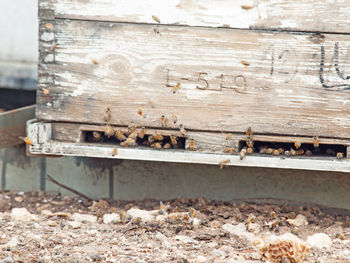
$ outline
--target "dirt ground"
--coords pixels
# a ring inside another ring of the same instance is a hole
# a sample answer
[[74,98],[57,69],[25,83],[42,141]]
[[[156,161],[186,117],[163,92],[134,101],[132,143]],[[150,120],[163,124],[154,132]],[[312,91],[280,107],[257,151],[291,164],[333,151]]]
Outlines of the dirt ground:
[[[0,238],[0,262],[146,262],[215,262],[246,263],[261,262],[261,255],[254,245],[253,239],[291,233],[304,242],[311,236],[317,233],[327,234],[331,243],[321,248],[311,247],[304,262],[350,262],[350,216],[327,212],[315,206],[311,207],[305,206],[292,207],[287,202],[283,205],[263,205],[244,203],[238,204],[227,202],[208,201],[202,198],[196,199],[181,198],[167,202],[161,208],[159,200],[146,200],[138,202],[112,201],[92,203],[75,197],[62,196],[57,193],[27,192],[0,192]],[[148,210],[158,210],[159,214],[177,213],[186,216],[163,221],[145,222],[130,217],[125,213],[132,208]],[[111,213],[121,215],[119,222],[104,223],[103,215]],[[304,215],[307,220],[300,225],[290,224],[288,220],[299,216]],[[79,218],[74,213],[94,215],[91,220],[79,222]],[[226,229],[237,225],[245,227],[242,233],[232,233]],[[32,214],[15,215],[14,208],[25,208]]]

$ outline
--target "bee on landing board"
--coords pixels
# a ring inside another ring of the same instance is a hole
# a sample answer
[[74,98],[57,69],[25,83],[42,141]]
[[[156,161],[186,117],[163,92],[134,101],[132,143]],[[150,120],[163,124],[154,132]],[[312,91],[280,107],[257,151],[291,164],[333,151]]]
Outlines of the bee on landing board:
[[128,125],[128,133],[130,134],[135,131],[137,127],[136,127],[135,123],[132,122],[132,123]]
[[160,118],[161,127],[167,127],[168,125],[168,119],[164,116],[166,115],[162,115]]
[[219,162],[219,168],[222,169],[223,169],[223,168],[228,166],[228,163],[230,163],[230,160],[226,159],[227,160],[223,160]]
[[132,147],[136,146],[136,141],[135,140],[131,138],[127,138],[127,140],[125,141],[128,146]]
[[141,107],[139,107],[137,113],[138,115],[142,117],[143,115],[143,111]]
[[195,140],[191,139],[187,139],[186,141],[186,145],[185,148],[190,150],[195,151],[197,147],[196,146]]
[[295,148],[295,149],[299,149],[301,146],[301,142],[299,140],[295,140],[294,144]]
[[24,141],[26,145],[33,145],[31,139],[29,137],[25,137],[19,136],[19,140],[20,139]]
[[162,147],[161,143],[157,142],[156,142],[150,146],[153,148],[156,149],[162,149]]
[[344,154],[342,152],[338,152],[336,155],[336,159],[344,159]]
[[133,131],[135,132],[133,132],[127,137],[133,139],[133,140],[137,140],[136,139],[138,135],[137,132]]
[[120,141],[125,141],[127,138],[125,135],[118,130],[116,130],[115,133],[115,137]]
[[244,147],[240,152],[240,160],[242,160],[246,157],[247,151],[246,147],[245,149]]
[[139,131],[138,137],[141,139],[143,139],[145,135],[145,127],[142,127],[140,133]]
[[156,134],[153,135],[153,139],[157,141],[163,141],[164,139],[165,138],[161,135],[156,133]]
[[117,156],[118,153],[117,148],[114,148],[112,151],[112,156],[114,156],[112,157]]
[[107,124],[105,128],[105,136],[108,138],[112,137],[115,133],[114,129],[110,126],[112,125]]
[[170,137],[171,144],[174,146],[178,145],[177,144],[177,140],[176,136],[172,135]]
[[319,138],[320,137],[317,136],[313,137],[313,145],[315,149],[318,148],[319,148]]
[[166,149],[170,149],[171,147],[170,143],[165,143],[167,144],[164,144],[163,148]]
[[249,147],[247,149],[247,154],[252,154],[254,152],[253,148]]
[[227,147],[224,149],[224,153],[234,154],[232,153],[234,153],[234,149],[231,147]]

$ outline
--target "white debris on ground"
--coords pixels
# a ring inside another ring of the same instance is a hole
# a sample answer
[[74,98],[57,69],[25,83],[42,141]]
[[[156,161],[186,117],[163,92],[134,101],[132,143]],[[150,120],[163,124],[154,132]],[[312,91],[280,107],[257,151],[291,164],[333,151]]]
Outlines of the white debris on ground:
[[[189,262],[246,263],[268,262],[272,263],[331,262],[343,263],[350,262],[350,226],[349,217],[338,215],[328,214],[315,207],[297,207],[270,205],[239,204],[216,202],[209,202],[203,199],[178,199],[165,204],[152,200],[136,202],[100,201],[91,203],[70,197],[62,197],[58,195],[45,195],[41,193],[24,193],[20,195],[14,193],[2,193],[0,197],[0,262],[76,262]],[[19,195],[24,200],[17,200]]]

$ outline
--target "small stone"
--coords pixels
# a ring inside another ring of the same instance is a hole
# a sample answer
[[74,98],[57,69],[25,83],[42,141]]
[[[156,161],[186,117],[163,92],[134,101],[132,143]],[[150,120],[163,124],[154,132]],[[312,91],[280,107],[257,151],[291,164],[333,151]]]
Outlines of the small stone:
[[52,220],[49,220],[46,222],[47,226],[54,227],[58,225],[58,223]]
[[255,233],[255,234],[260,233],[261,229],[259,224],[255,223],[251,223],[246,226],[248,227],[246,227],[248,232]]
[[33,221],[37,220],[37,217],[28,212],[26,208],[13,208],[11,212],[11,218],[12,220],[21,221]]
[[181,236],[179,235],[175,237],[175,239],[181,241],[183,243],[196,243],[196,244],[199,242],[194,239],[190,237],[186,236]]
[[12,247],[12,248],[17,246],[19,242],[17,238],[18,237],[12,237],[10,241],[6,244],[6,246],[11,247]]
[[41,215],[49,217],[53,215],[53,213],[49,210],[45,210],[45,209],[41,211]]
[[78,221],[69,221],[66,223],[72,227],[72,228],[76,229],[81,227],[82,223]]
[[193,218],[192,220],[192,224],[194,227],[198,227],[199,226],[201,222],[200,219],[196,218]]
[[24,199],[22,196],[18,196],[14,198],[15,201],[19,203],[22,203]]
[[314,248],[321,249],[326,248],[326,249],[331,247],[332,245],[332,241],[330,237],[327,234],[323,233],[318,233],[308,237],[306,242],[309,247]]
[[155,219],[155,216],[153,211],[141,210],[142,209],[132,208],[127,211],[127,217],[132,220],[134,220],[138,218],[144,223],[146,222],[150,222]]
[[0,263],[14,263],[15,262],[11,257],[7,257],[7,258],[0,260]]
[[234,225],[227,223],[222,226],[223,230],[233,235],[235,235],[241,238],[243,238],[251,242],[253,242],[255,237],[254,234],[248,232],[244,223],[241,223],[237,225]]
[[163,234],[159,232],[157,232],[154,237],[156,237],[154,238],[162,242],[168,239],[167,238],[164,234]]
[[164,215],[157,215],[156,217],[156,221],[161,222],[165,222],[165,221],[167,217]]
[[71,218],[74,221],[86,223],[86,222],[93,223],[97,221],[97,217],[93,215],[85,214],[74,213]]
[[19,196],[24,196],[24,192],[22,191],[21,191],[16,194]]
[[290,225],[298,227],[303,226],[309,225],[308,224],[307,218],[303,215],[299,214],[300,215],[297,215],[295,219],[288,219],[287,221]]
[[208,262],[208,259],[205,257],[201,255],[197,256],[197,258],[195,262],[198,263],[203,263]]
[[226,252],[218,249],[215,249],[211,251],[210,255],[215,258],[225,258],[227,256]]
[[213,228],[219,228],[223,225],[222,224],[221,222],[217,220],[213,220],[210,224],[210,227]]
[[103,223],[106,224],[112,224],[112,223],[114,224],[120,222],[120,218],[119,214],[118,214],[112,213],[114,214],[104,214],[103,217]]

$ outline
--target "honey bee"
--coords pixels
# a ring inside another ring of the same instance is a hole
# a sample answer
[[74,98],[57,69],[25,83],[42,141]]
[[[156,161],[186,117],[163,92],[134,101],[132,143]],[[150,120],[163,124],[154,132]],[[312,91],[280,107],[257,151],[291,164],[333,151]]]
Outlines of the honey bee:
[[135,140],[131,138],[127,138],[127,140],[125,141],[127,145],[132,147],[135,146],[136,146],[136,141]]
[[143,139],[145,135],[145,127],[142,127],[140,133],[139,131],[138,137],[141,139]]
[[98,140],[102,138],[102,136],[101,132],[95,131],[93,131],[92,134],[94,138],[94,139]]
[[31,139],[29,137],[25,137],[19,136],[20,139],[24,141],[26,145],[33,145]]
[[179,124],[179,127],[181,134],[184,134],[182,135],[186,134],[186,131],[183,125],[184,124]]
[[128,145],[126,141],[122,141],[121,143],[120,141],[120,146],[125,147],[129,146]]
[[232,140],[233,136],[231,133],[228,133],[226,137],[227,140]]
[[283,155],[284,149],[283,148],[279,148],[277,149],[281,155],[282,153]]
[[106,122],[110,122],[111,118],[111,110],[108,106],[105,111],[104,120]]
[[141,219],[142,218],[138,217],[134,219],[133,218],[133,223],[137,225],[140,225],[141,223]]
[[279,156],[280,154],[280,153],[276,148],[274,151],[273,149],[272,156]]
[[50,23],[46,23],[45,26],[47,29],[52,29],[53,25]]
[[313,144],[314,148],[319,148],[319,138],[320,137],[316,136],[314,137],[313,138]]
[[141,107],[139,107],[137,113],[138,115],[142,117],[143,115],[143,111]]
[[172,87],[172,91],[174,95],[177,91],[178,91],[180,87],[180,83],[178,83]]
[[162,115],[160,118],[161,127],[166,127],[168,124],[168,119],[164,116],[166,115]]
[[137,136],[138,136],[136,132],[133,132],[127,137],[132,139],[135,140],[136,140]]
[[162,147],[161,143],[157,142],[156,142],[150,146],[153,148],[156,149],[162,149]]
[[132,123],[128,125],[128,133],[130,134],[135,131],[137,127],[136,127],[135,123],[132,122]]
[[338,152],[336,155],[336,159],[343,159],[344,158],[344,154],[342,152]]
[[228,166],[228,163],[230,163],[230,160],[226,159],[219,162],[219,168],[222,169],[223,169],[223,168]]
[[247,131],[246,129],[246,133],[247,139],[248,139],[252,140],[253,136],[252,128],[250,127],[248,127]]
[[234,149],[232,147],[228,147],[224,149],[225,154],[226,153],[230,153],[230,154],[234,153]]
[[50,92],[50,90],[46,88],[43,88],[43,91],[44,95],[48,95]]
[[153,139],[157,141],[163,141],[164,139],[165,138],[161,135],[156,133],[156,134],[153,135]]
[[177,140],[176,136],[172,135],[170,137],[171,144],[174,146],[177,145]]
[[292,156],[296,156],[296,152],[292,147],[290,150],[290,155]]
[[112,155],[113,157],[116,156],[118,152],[117,153],[117,148],[114,148],[112,152]]
[[170,149],[171,147],[170,143],[165,143],[167,144],[164,144],[163,148],[166,149]]
[[241,8],[245,10],[248,10],[253,8],[253,6],[247,5],[241,5]]
[[247,154],[251,154],[255,151],[252,150],[254,149],[250,147],[248,148],[247,149]]
[[254,143],[251,139],[247,139],[246,142],[247,147],[249,148],[253,148]]
[[296,155],[299,156],[304,155],[305,151],[303,149],[299,149],[301,150],[296,151]]
[[306,156],[312,156],[312,154],[311,150],[306,150],[305,153]]
[[246,156],[247,151],[246,148],[243,148],[240,152],[240,160],[243,160]]
[[288,150],[284,152],[284,155],[288,157],[291,156],[290,150],[289,152]]
[[172,114],[173,123],[176,124],[177,122],[177,116],[174,114]]
[[259,153],[262,154],[266,154],[267,150],[267,146],[260,146],[259,149]]
[[104,132],[106,137],[108,138],[112,137],[115,133],[114,129],[110,126],[112,125],[107,124],[105,128],[105,132]]
[[93,64],[97,65],[98,63],[99,62],[95,59],[93,59],[91,60]]
[[295,140],[294,145],[296,149],[299,149],[301,146],[301,142],[299,140]]
[[256,217],[254,215],[250,215],[247,219],[247,224],[254,223],[256,222]]
[[153,143],[155,140],[152,135],[150,136],[148,136],[148,141],[149,143]]
[[266,151],[267,154],[272,154],[274,150],[273,148],[268,148]]
[[120,141],[125,141],[127,138],[124,134],[117,130],[115,132],[115,137]]
[[243,60],[240,62],[245,66],[249,66],[250,65],[247,61]]
[[152,19],[158,23],[161,23],[160,20],[157,16],[152,15]]

